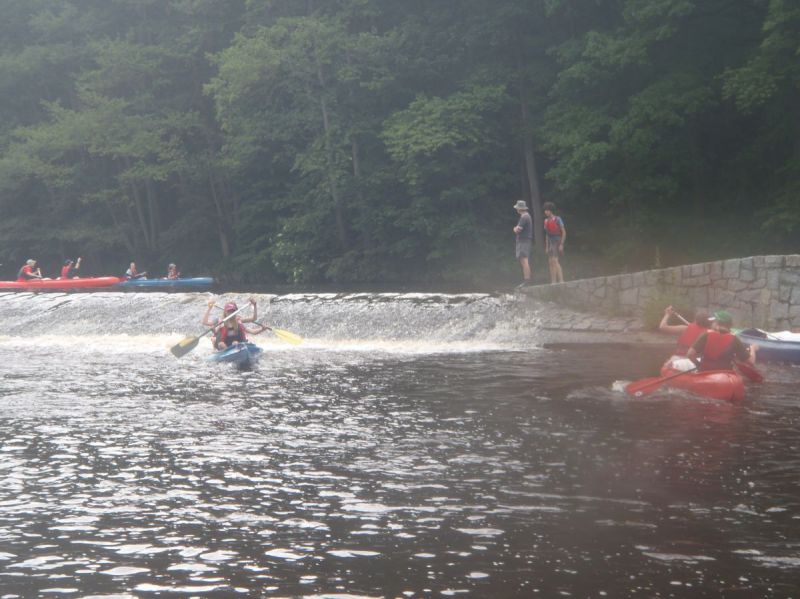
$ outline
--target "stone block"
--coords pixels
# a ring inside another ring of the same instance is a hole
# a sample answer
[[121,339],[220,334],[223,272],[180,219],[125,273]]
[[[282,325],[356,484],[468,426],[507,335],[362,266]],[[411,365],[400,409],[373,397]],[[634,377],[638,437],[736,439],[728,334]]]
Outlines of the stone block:
[[793,286],[790,296],[790,303],[793,304],[800,304],[800,286],[795,286],[794,288]]
[[762,289],[766,288],[767,284],[767,278],[763,272],[753,281],[749,285],[751,289]]
[[709,293],[707,287],[698,287],[689,290],[689,300],[692,306],[696,309],[702,307],[708,306]]
[[603,287],[596,288],[592,293],[593,297],[602,299],[606,297],[606,289],[603,285]]
[[769,315],[771,319],[789,318],[789,305],[785,303],[781,302],[774,301],[770,303]]
[[782,268],[784,264],[784,256],[778,255],[773,255],[769,256],[765,256],[765,266],[772,268]]
[[784,266],[788,268],[800,268],[800,255],[797,254],[790,255],[784,256]]
[[798,319],[800,319],[800,305],[792,305],[788,307],[788,317],[793,320]]
[[780,273],[779,282],[783,285],[788,285],[795,286],[800,285],[800,272],[790,271],[785,270]]
[[727,288],[732,291],[736,292],[740,292],[749,288],[749,284],[747,282],[737,279],[729,279],[727,283]]
[[645,279],[645,284],[649,286],[655,286],[659,284],[662,280],[664,275],[664,270],[662,269],[652,271],[648,271],[644,273]]
[[695,277],[698,276],[707,275],[709,271],[709,267],[708,263],[702,263],[700,264],[696,264],[692,265],[691,270],[691,276]]
[[723,276],[728,279],[738,279],[740,271],[740,260],[736,259],[731,259],[723,261]]
[[633,279],[630,274],[620,276],[620,290],[626,290],[630,289],[633,285]]
[[754,267],[759,268],[766,266],[766,257],[764,256],[755,256],[757,257],[753,257],[753,263]]
[[773,291],[777,291],[779,287],[780,275],[780,271],[776,270],[768,270],[766,276],[767,284],[767,288]]
[[632,279],[634,287],[643,287],[645,284],[645,277],[643,272],[637,272],[632,275]]
[[736,294],[728,290],[715,288],[711,288],[709,295],[709,303],[719,308],[729,308],[736,304]]
[[692,265],[685,265],[679,268],[681,268],[681,275],[683,279],[689,278],[689,277],[693,276],[692,271]]
[[751,282],[755,280],[756,276],[755,269],[749,268],[743,266],[740,271],[739,280],[747,282]]
[[718,261],[710,263],[709,273],[712,281],[716,281],[723,278],[723,273],[722,262]]
[[625,289],[619,293],[619,302],[621,306],[626,307],[631,307],[636,305],[638,301],[639,292],[638,288],[633,287],[631,288]]
[[778,290],[777,299],[782,302],[789,303],[792,291],[794,288],[791,286],[784,285],[780,285]]
[[709,275],[701,275],[684,280],[683,284],[689,287],[708,286],[712,283]]

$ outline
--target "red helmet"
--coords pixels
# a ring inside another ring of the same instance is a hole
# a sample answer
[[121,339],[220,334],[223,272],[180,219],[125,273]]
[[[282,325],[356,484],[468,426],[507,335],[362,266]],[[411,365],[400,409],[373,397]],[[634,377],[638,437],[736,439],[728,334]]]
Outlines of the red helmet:
[[234,302],[229,302],[224,305],[224,310],[225,312],[234,311],[238,310],[238,305]]

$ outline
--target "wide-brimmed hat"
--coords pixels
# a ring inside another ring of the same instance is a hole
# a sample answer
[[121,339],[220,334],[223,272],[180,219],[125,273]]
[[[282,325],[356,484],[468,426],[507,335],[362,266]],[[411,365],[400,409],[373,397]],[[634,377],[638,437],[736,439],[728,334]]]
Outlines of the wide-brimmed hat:
[[733,319],[731,314],[724,310],[720,310],[715,312],[709,319],[710,321],[714,321],[718,322],[724,326],[731,327],[733,323]]
[[32,266],[36,264],[36,260],[32,259],[28,259],[26,262],[26,263],[28,266]]
[[64,266],[70,265],[73,264],[73,260],[69,259],[68,259],[64,261]]
[[514,209],[519,210],[526,210],[527,212],[528,208],[526,202],[522,200],[518,200],[514,206]]

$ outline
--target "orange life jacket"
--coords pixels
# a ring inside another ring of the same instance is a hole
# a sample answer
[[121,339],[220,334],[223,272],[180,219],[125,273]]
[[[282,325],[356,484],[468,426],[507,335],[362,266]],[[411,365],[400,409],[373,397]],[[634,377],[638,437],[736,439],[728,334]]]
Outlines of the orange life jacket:
[[685,356],[696,340],[704,333],[708,331],[708,329],[692,322],[687,327],[680,335],[677,341],[677,347],[675,351],[675,355]]
[[733,352],[732,348],[736,338],[732,333],[721,333],[713,330],[708,332],[700,366],[700,370],[721,370],[732,369]]

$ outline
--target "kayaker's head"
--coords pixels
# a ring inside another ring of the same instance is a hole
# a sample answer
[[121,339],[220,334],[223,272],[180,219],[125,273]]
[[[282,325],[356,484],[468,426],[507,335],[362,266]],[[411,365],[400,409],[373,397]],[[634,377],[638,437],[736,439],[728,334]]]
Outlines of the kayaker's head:
[[733,318],[729,312],[721,310],[716,312],[712,315],[711,320],[718,330],[725,331],[729,331],[733,325]]
[[63,264],[64,266],[68,266],[73,264],[73,260],[69,259],[66,259]]
[[548,218],[554,215],[556,210],[555,204],[551,202],[545,202],[543,205],[543,210],[545,214]]
[[709,316],[707,312],[703,311],[697,311],[695,314],[694,322],[699,326],[707,329],[711,327],[711,321]]
[[36,265],[36,260],[32,259],[28,259],[25,264],[32,267]]
[[229,302],[224,305],[224,312],[226,315],[236,311],[238,310],[238,305],[234,302]]

